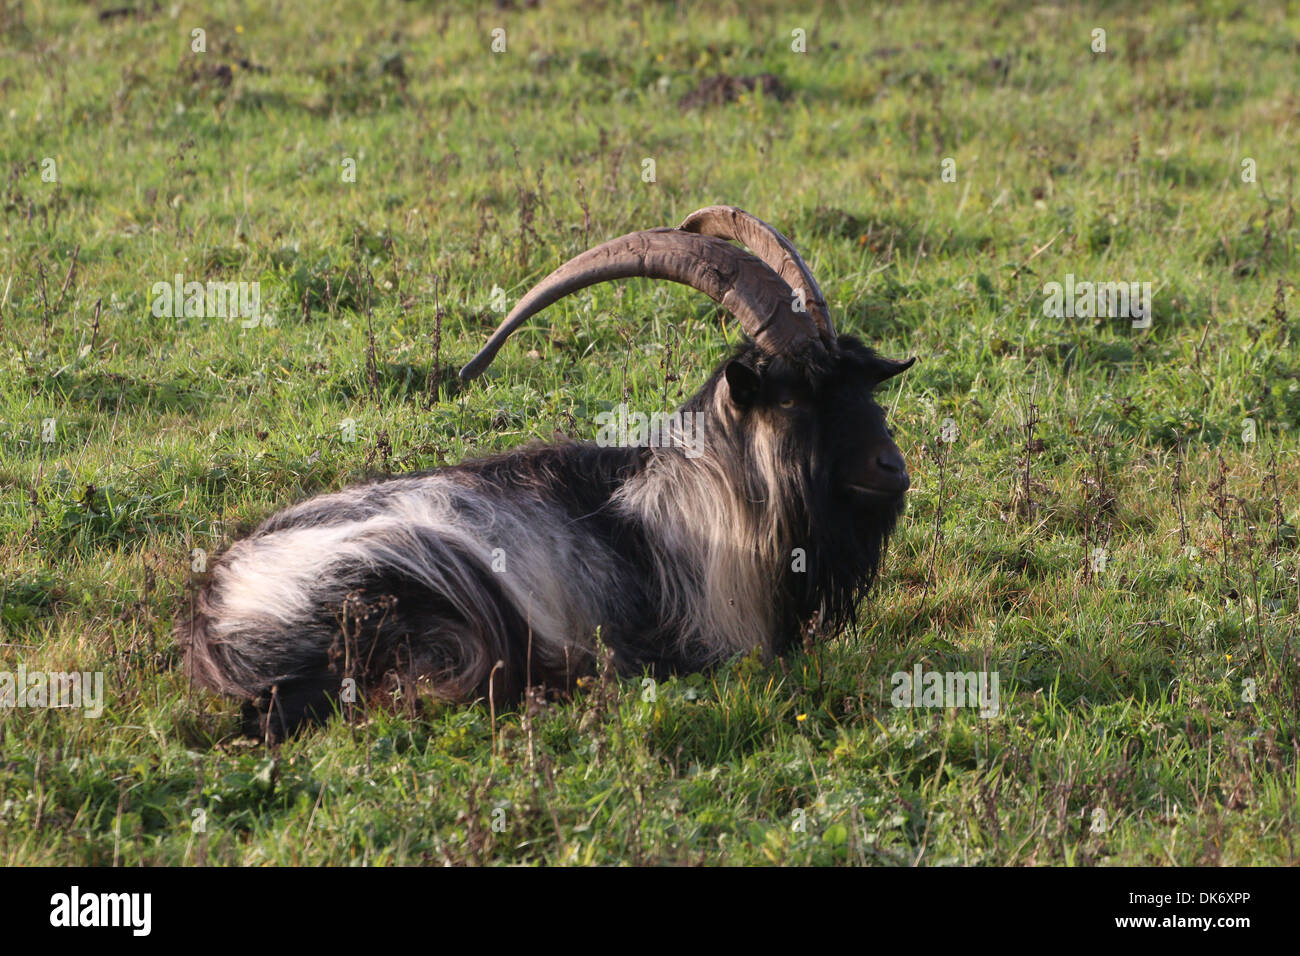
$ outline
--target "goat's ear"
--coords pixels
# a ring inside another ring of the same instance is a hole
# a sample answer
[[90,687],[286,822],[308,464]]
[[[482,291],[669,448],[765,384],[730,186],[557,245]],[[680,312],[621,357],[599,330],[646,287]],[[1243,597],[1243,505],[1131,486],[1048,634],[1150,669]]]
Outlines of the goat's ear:
[[758,372],[752,368],[738,361],[732,360],[725,366],[724,373],[730,396],[734,404],[741,407],[747,407],[753,404],[758,398],[761,382]]
[[878,373],[877,384],[900,374],[910,368],[916,362],[916,358],[912,357],[905,361],[896,361],[885,359],[878,359]]

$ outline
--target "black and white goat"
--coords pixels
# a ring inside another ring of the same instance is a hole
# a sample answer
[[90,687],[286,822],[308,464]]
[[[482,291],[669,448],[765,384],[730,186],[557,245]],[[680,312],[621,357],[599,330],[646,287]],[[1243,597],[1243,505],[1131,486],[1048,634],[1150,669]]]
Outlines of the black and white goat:
[[278,736],[332,711],[347,676],[363,691],[392,680],[415,681],[446,699],[517,698],[529,682],[564,688],[594,665],[597,632],[622,672],[663,674],[700,669],[756,647],[769,656],[791,648],[811,621],[830,631],[850,622],[903,507],[910,477],[872,390],[912,364],[883,359],[853,337],[836,336],[818,285],[789,241],[769,225],[734,207],[709,207],[690,215],[680,227],[631,233],[579,254],[528,292],[460,376],[467,381],[481,373],[511,333],[536,312],[578,289],[613,278],[648,277],[684,283],[707,294],[737,318],[751,341],[739,348],[682,408],[703,425],[691,447],[602,447],[589,443],[530,445],[501,455],[318,496],[273,516],[216,561],[191,618],[177,630],[197,682],[249,702],[246,712],[262,733]]

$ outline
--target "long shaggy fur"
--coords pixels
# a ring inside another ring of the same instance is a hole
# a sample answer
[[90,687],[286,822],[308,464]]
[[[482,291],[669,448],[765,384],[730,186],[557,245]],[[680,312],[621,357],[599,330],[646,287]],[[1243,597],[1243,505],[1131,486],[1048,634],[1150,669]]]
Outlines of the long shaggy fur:
[[884,360],[845,336],[824,368],[771,358],[749,345],[732,357],[762,375],[764,396],[744,407],[736,404],[721,367],[682,409],[704,414],[703,454],[688,457],[683,448],[602,448],[583,443],[526,447],[490,458],[320,496],[276,514],[217,560],[192,618],[178,628],[196,681],[245,700],[259,731],[276,737],[332,711],[347,676],[364,692],[394,678],[419,681],[447,700],[515,699],[529,682],[564,688],[593,665],[598,631],[622,673],[668,673],[700,669],[758,646],[768,656],[790,648],[810,620],[834,630],[851,620],[862,591],[871,583],[904,498],[864,496],[845,491],[840,470],[850,466],[866,430],[884,431],[884,414],[869,396]]

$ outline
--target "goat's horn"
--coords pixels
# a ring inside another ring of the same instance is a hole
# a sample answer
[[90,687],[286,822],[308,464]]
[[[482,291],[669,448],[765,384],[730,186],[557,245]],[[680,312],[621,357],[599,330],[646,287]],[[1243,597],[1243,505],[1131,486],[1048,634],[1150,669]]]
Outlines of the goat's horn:
[[610,280],[637,277],[663,279],[688,285],[708,295],[736,317],[744,331],[768,354],[794,354],[808,347],[821,347],[821,331],[810,314],[793,311],[792,290],[783,279],[758,258],[723,240],[670,228],[661,228],[632,233],[603,243],[569,260],[530,290],[494,332],[483,349],[460,370],[461,381],[469,381],[483,372],[507,339],[528,318],[567,295],[591,285]]
[[682,222],[678,229],[720,238],[740,241],[782,277],[792,289],[803,288],[806,307],[829,343],[835,339],[835,333],[826,302],[810,270],[788,238],[769,224],[734,206],[716,205],[696,210]]

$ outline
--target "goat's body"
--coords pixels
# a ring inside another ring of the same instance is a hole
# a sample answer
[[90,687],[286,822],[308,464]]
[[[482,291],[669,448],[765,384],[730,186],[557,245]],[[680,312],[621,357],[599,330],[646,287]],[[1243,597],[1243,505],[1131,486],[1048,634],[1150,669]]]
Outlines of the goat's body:
[[276,514],[217,560],[185,637],[195,679],[219,691],[259,702],[285,730],[329,711],[346,676],[365,689],[392,675],[424,681],[442,699],[516,698],[529,681],[563,688],[592,667],[597,632],[614,653],[619,672],[664,674],[701,668],[758,646],[766,655],[785,650],[811,613],[841,619],[870,578],[896,512],[889,508],[864,528],[827,509],[801,470],[782,467],[791,453],[747,432],[739,444],[707,445],[703,455],[690,458],[681,449],[603,448],[581,443],[533,447],[420,475],[387,480],[314,498]]

